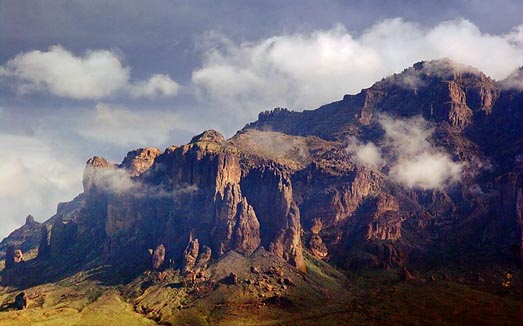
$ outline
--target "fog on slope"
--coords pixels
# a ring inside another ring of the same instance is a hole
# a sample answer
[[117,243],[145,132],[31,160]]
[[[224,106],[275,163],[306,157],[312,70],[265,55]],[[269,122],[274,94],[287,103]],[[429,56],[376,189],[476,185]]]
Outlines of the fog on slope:
[[405,119],[399,119],[384,115],[379,115],[378,122],[385,132],[384,137],[378,145],[371,142],[360,145],[360,141],[354,138],[349,139],[347,150],[352,156],[355,162],[371,168],[378,168],[387,167],[389,177],[394,181],[406,187],[425,190],[443,188],[460,180],[463,163],[453,161],[449,153],[443,148],[437,147],[430,143],[433,130],[429,122],[418,116]]

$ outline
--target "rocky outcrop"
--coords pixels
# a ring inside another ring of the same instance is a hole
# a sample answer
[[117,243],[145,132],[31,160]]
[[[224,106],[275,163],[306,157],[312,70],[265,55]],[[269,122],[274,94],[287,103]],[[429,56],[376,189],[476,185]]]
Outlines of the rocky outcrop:
[[228,183],[223,190],[223,194],[220,192],[217,193],[216,206],[217,206],[215,226],[211,233],[211,237],[215,240],[215,248],[220,256],[229,250],[233,249],[239,252],[250,254],[260,245],[260,226],[253,208],[249,204],[246,198],[242,196],[239,184]]
[[40,259],[46,258],[50,256],[50,243],[49,230],[47,226],[42,224],[41,229],[41,238],[40,243],[38,249],[38,258],[42,258]]
[[149,169],[153,165],[156,158],[162,153],[159,149],[155,148],[139,148],[141,149],[134,150],[128,153],[119,167],[127,170],[131,177],[135,177],[140,175]]
[[163,244],[159,244],[154,251],[152,255],[152,266],[153,270],[157,270],[160,269],[164,262],[165,258],[165,248]]
[[76,222],[69,220],[56,221],[52,226],[50,238],[49,243],[49,255],[51,256],[58,257],[66,255],[76,244],[78,229],[78,225]]
[[234,241],[233,250],[243,253],[250,254],[259,247],[261,241],[260,234],[260,225],[253,208],[247,202],[246,198],[243,198],[241,203],[239,203],[238,212],[237,224],[234,236]]
[[5,268],[8,269],[14,268],[17,264],[24,262],[24,259],[22,251],[20,249],[16,249],[16,245],[9,245],[7,248],[5,258]]
[[321,239],[320,233],[323,227],[322,219],[318,218],[314,218],[312,221],[312,224],[310,228],[311,237],[308,243],[308,246],[314,256],[318,258],[323,259],[327,257],[328,253],[328,249],[324,243],[322,237]]
[[387,194],[381,193],[376,200],[376,208],[372,220],[368,225],[367,236],[367,240],[390,240],[394,241],[401,238],[401,234],[402,222],[406,219],[401,216],[402,215],[397,213],[399,210],[399,205],[396,198]]
[[26,309],[28,305],[28,299],[26,294],[24,293],[26,292],[20,292],[15,298],[15,300],[14,305],[15,309],[20,310]]
[[20,249],[24,252],[27,252],[38,247],[40,240],[41,236],[39,232],[41,224],[35,221],[33,216],[28,215],[23,226],[10,233],[7,237],[0,242],[0,259],[2,259],[6,256],[6,251],[9,245],[13,245]]
[[105,158],[96,156],[87,161],[83,177],[83,183],[84,193],[89,193],[94,191],[97,187],[101,180],[104,180],[107,175],[107,173],[112,171],[116,168],[116,164],[107,161]]
[[208,267],[212,257],[212,249],[207,246],[203,245],[199,253],[198,259],[195,266],[201,269],[205,269]]
[[183,257],[183,269],[184,273],[186,273],[193,270],[194,266],[195,267],[199,252],[199,244],[198,239],[194,239],[190,238],[187,246],[184,252]]
[[277,256],[283,258],[301,270],[305,270],[305,264],[303,258],[301,239],[301,232],[300,213],[299,208],[293,200],[293,194],[292,185],[290,179],[284,172],[274,168],[252,169],[247,176],[242,180],[241,184],[246,196],[256,212],[260,223],[263,227],[261,230],[261,244]]
[[367,240],[390,240],[394,241],[401,238],[401,227],[404,220],[402,217],[395,214],[383,214],[378,218],[373,221],[368,225],[367,236]]
[[309,242],[309,248],[314,256],[320,259],[323,259],[327,257],[328,253],[328,249],[324,243],[323,244],[323,239],[317,234],[313,234]]
[[473,113],[471,109],[467,105],[465,92],[459,87],[457,83],[453,81],[448,81],[448,90],[449,98],[448,107],[449,114],[448,118],[452,125],[458,127],[463,128],[470,124]]

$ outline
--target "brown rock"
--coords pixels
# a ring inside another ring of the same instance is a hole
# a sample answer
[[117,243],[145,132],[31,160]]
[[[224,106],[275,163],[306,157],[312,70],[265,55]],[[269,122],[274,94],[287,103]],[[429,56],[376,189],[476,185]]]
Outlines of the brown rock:
[[204,244],[199,252],[198,260],[197,261],[196,266],[201,269],[206,269],[208,266],[212,256],[212,249],[205,245]]
[[325,258],[328,254],[328,250],[324,243],[323,243],[322,239],[319,235],[315,234],[313,234],[309,242],[309,247],[314,256],[321,259]]
[[18,310],[22,310],[27,308],[28,304],[28,299],[26,294],[24,293],[26,292],[20,292],[15,298],[14,307]]
[[314,235],[318,235],[322,229],[323,225],[322,220],[319,218],[314,218],[312,221],[312,225],[310,229],[311,233]]
[[157,246],[152,255],[152,266],[153,270],[158,270],[163,265],[165,258],[165,248],[163,244],[161,244]]
[[283,280],[283,284],[290,286],[296,286],[296,284],[292,279],[288,277],[284,277]]
[[150,147],[152,148],[142,148],[129,152],[123,161],[120,167],[128,170],[130,175],[134,177],[140,175],[149,169],[154,163],[156,158],[162,153],[159,149]]
[[41,228],[41,236],[40,243],[38,249],[38,257],[41,258],[45,258],[49,256],[50,255],[50,251],[49,240],[50,242],[48,228],[46,225],[42,225]]
[[448,88],[450,100],[447,105],[450,105],[449,112],[449,116],[448,118],[452,125],[462,128],[466,127],[467,125],[471,123],[471,118],[473,114],[472,110],[468,106],[466,101],[466,97],[465,93],[456,82],[452,81],[448,81]]
[[186,273],[190,271],[192,271],[195,266],[198,257],[199,251],[199,243],[197,238],[193,240],[191,235],[189,242],[184,252],[182,265],[183,263],[183,272]]
[[410,281],[415,279],[415,278],[410,272],[407,268],[408,267],[404,267],[401,273],[401,279],[405,281]]
[[228,283],[234,285],[238,284],[238,275],[236,273],[232,272],[231,272],[228,277],[227,280]]
[[84,192],[88,193],[95,189],[96,185],[103,176],[104,171],[111,171],[116,168],[116,164],[108,162],[105,158],[96,156],[88,160],[84,171],[83,180],[83,184]]
[[261,241],[260,234],[260,225],[253,208],[247,202],[246,198],[243,198],[238,208],[238,220],[234,240],[234,250],[243,253],[250,254],[259,247]]
[[18,264],[24,261],[23,252],[19,249],[14,249],[17,247],[14,245],[9,245],[7,248],[5,259],[5,268],[8,269],[12,268]]

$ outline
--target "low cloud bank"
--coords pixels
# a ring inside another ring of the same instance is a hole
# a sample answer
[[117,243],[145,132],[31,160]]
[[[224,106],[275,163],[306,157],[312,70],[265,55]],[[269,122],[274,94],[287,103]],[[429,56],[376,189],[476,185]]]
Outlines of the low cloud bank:
[[186,193],[198,191],[198,187],[195,185],[179,185],[170,190],[159,186],[147,184],[132,178],[127,170],[119,168],[96,168],[88,166],[85,172],[89,179],[89,188],[96,187],[96,189],[107,193],[119,195],[130,195],[136,197],[172,197]]

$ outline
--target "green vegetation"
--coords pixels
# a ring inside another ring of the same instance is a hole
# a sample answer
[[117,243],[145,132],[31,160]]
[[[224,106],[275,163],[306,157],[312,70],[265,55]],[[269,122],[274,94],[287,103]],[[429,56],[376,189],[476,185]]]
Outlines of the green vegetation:
[[[460,270],[437,270],[415,273],[416,279],[411,281],[400,280],[401,269],[377,270],[347,274],[306,253],[305,258],[308,273],[300,273],[292,267],[262,252],[248,258],[236,254],[228,255],[216,262],[207,272],[210,277],[208,281],[189,287],[183,287],[183,279],[178,271],[168,270],[165,278],[160,282],[154,272],[147,272],[126,285],[106,286],[92,279],[93,271],[81,272],[52,284],[44,284],[24,290],[29,298],[29,309],[18,311],[8,307],[20,290],[0,287],[0,325],[157,325],[270,325],[440,325],[457,324],[520,325],[523,320],[523,303],[517,295],[520,273],[511,278],[511,289],[505,288],[506,274],[496,273],[496,282],[488,283],[488,275],[484,275],[484,282],[500,289],[497,293],[494,288],[479,287],[463,278]],[[266,272],[272,266],[283,276],[292,279],[293,285],[280,284],[280,276]],[[235,285],[222,280],[232,271],[237,273],[239,282]],[[256,266],[257,270],[253,272],[250,266]],[[280,298],[274,302],[269,298]]]

